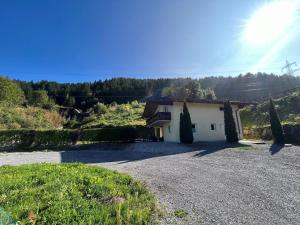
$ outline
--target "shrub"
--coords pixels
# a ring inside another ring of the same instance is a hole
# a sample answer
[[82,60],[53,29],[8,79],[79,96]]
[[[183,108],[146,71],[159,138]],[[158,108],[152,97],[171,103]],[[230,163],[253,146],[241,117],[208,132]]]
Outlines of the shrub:
[[238,141],[238,136],[236,128],[236,125],[234,119],[231,105],[229,101],[225,101],[227,102],[224,102],[224,114],[225,132],[227,142],[232,143],[237,143]]
[[0,76],[0,104],[7,103],[13,105],[19,105],[23,103],[24,103],[25,100],[24,93],[19,85],[15,82],[9,79]]
[[133,142],[137,139],[150,139],[154,134],[153,128],[139,127],[116,127],[114,128],[86,129],[84,130],[66,130],[68,129],[60,130],[0,130],[0,147],[11,149],[21,149],[38,148],[55,147],[59,146],[75,144],[79,141],[88,143],[105,142]]
[[62,145],[72,144],[72,135],[74,131],[70,130],[0,130],[0,146],[10,148],[23,148],[25,149],[35,147],[52,147]]
[[56,111],[50,111],[35,107],[22,107],[4,106],[0,106],[0,129],[20,129],[18,128],[27,129],[39,129],[41,128],[46,129],[50,129],[61,128],[64,120]]
[[274,105],[274,103],[272,99],[270,99],[269,111],[270,121],[271,129],[274,143],[276,143],[280,144],[284,143],[284,135],[282,126],[276,109]]
[[183,107],[183,113],[180,114],[180,141],[185,144],[189,144],[193,143],[193,138],[192,125],[190,115],[187,107],[186,102],[184,102]]
[[101,115],[101,114],[105,114],[108,110],[106,106],[104,105],[106,104],[101,103],[97,103],[93,108],[95,113]]
[[81,133],[81,141],[92,142],[98,142],[102,141],[107,142],[134,142],[136,135],[136,129],[132,127],[118,127],[114,128],[110,128],[90,129],[82,130]]

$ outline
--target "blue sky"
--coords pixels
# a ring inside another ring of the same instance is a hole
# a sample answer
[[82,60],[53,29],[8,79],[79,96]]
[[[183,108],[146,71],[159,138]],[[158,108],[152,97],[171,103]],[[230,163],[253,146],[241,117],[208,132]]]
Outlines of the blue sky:
[[[275,45],[254,48],[245,42],[242,37],[246,21],[267,1],[257,0],[246,1],[234,0],[212,0],[208,1],[192,0],[41,0],[0,0],[0,74],[23,80],[40,80],[45,79],[63,82],[70,82],[91,81],[119,76],[142,78],[175,77],[184,76],[201,77],[211,75],[235,75],[253,70],[255,65],[260,64],[257,70],[265,72],[281,73],[280,69],[284,64],[286,59],[300,62],[300,51],[299,36],[295,34],[279,49],[275,53],[271,51]],[[268,54],[272,56],[267,62],[261,59]]]

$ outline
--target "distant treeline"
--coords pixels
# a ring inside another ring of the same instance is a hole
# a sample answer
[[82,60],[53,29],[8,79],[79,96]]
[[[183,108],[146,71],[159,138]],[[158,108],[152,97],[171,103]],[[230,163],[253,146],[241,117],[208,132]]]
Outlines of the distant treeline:
[[235,77],[209,77],[198,79],[185,78],[163,79],[143,79],[121,78],[115,78],[101,81],[77,83],[60,83],[49,81],[32,82],[18,81],[19,82],[29,103],[34,97],[34,92],[38,90],[45,90],[48,94],[57,104],[65,106],[76,107],[82,109],[88,109],[98,102],[109,103],[115,102],[120,103],[126,103],[134,100],[143,101],[148,97],[154,95],[176,95],[184,97],[193,97],[215,99],[224,99],[228,98],[232,100],[249,101],[261,101],[262,99],[271,95],[275,97],[283,95],[285,91],[300,86],[300,77],[289,76],[287,75],[279,76],[272,74],[267,74],[263,73],[253,74],[248,74]]

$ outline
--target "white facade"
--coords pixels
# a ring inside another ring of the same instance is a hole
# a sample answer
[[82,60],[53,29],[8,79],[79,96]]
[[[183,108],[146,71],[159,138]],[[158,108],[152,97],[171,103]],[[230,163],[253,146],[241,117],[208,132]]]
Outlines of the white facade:
[[[200,141],[221,141],[226,140],[225,133],[223,104],[196,103],[187,102],[187,106],[190,114],[191,120],[193,127],[193,134],[195,142]],[[164,138],[164,141],[175,142],[180,142],[179,126],[180,122],[180,114],[183,109],[183,102],[174,102],[173,105],[158,105],[156,112],[171,112],[171,120],[165,122],[159,126],[155,126],[157,135]],[[232,105],[233,112],[233,116],[236,123],[236,127],[238,134],[240,140],[243,136],[241,122],[239,114],[239,109],[237,105]]]

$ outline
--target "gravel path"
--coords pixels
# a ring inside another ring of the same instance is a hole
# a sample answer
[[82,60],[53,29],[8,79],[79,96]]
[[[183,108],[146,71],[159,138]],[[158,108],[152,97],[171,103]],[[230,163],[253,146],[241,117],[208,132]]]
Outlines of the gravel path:
[[[209,224],[282,225],[291,224],[296,225],[300,224],[300,148],[295,146],[282,148],[274,147],[270,149],[270,145],[255,145],[224,149],[224,144],[199,144],[188,147],[182,145],[169,143],[138,143],[125,145],[102,145],[85,150],[77,151],[47,152],[19,153],[0,153],[0,165],[8,164],[15,165],[37,162],[70,162],[75,161],[99,165],[127,173],[145,182],[155,194],[167,212],[162,224]],[[179,209],[183,210],[189,214],[183,218],[174,217],[174,212]]]

